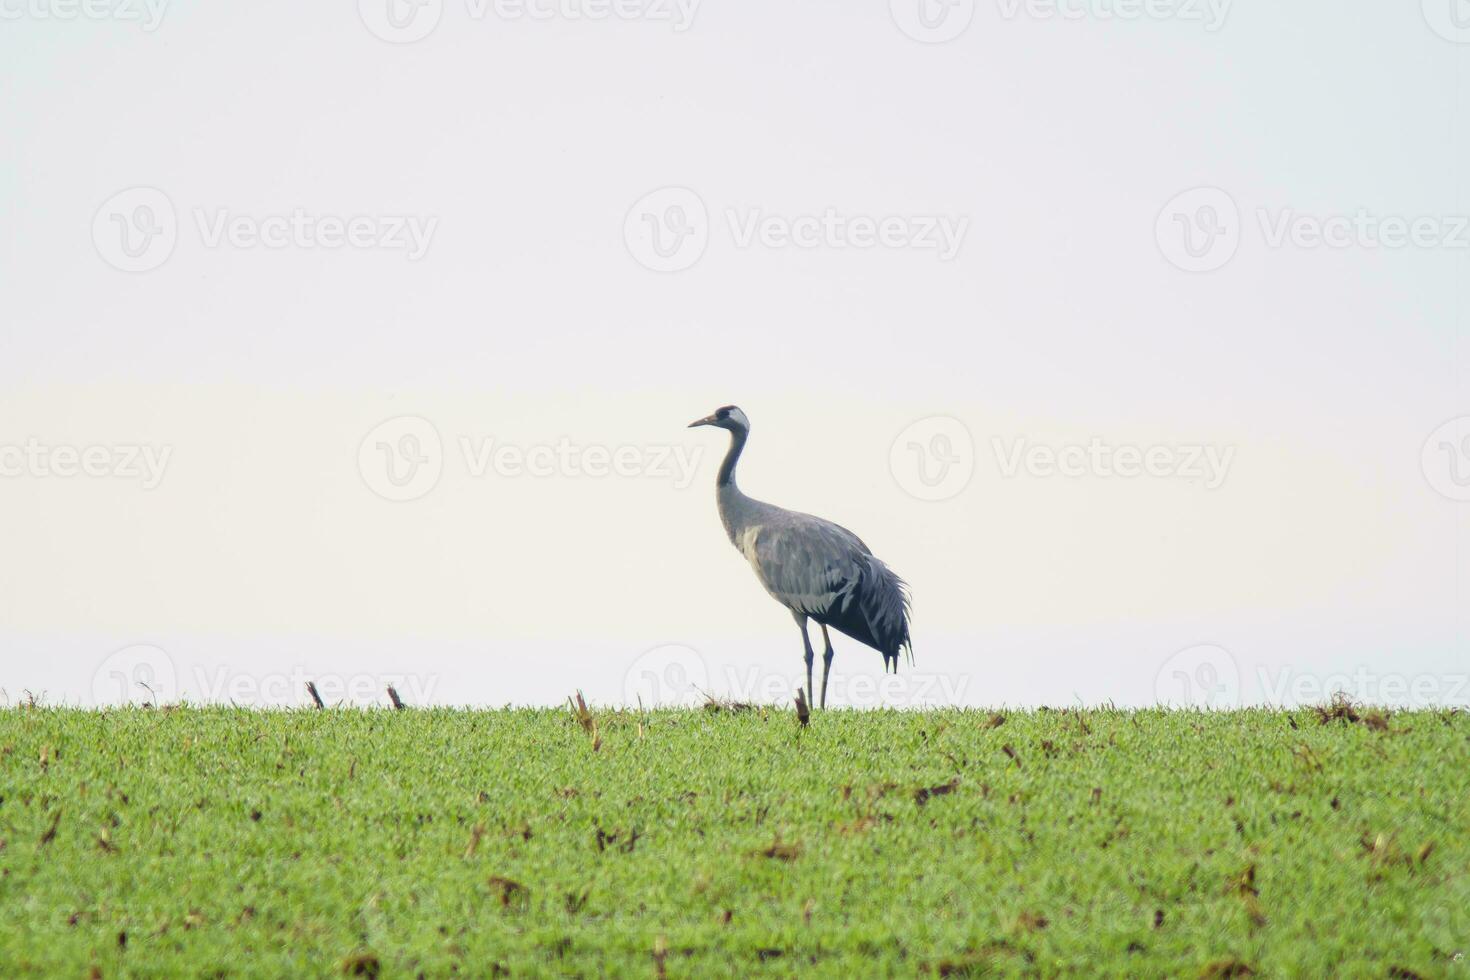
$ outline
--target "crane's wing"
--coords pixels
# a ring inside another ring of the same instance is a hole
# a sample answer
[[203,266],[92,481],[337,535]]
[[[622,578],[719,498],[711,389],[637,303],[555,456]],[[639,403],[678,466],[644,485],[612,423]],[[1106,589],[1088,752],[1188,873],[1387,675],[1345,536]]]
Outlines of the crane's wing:
[[793,611],[804,614],[880,651],[896,667],[900,649],[911,648],[909,629],[909,602],[906,584],[854,534],[836,524],[804,514],[784,512],[766,521],[746,527],[737,543],[769,593]]
[[871,552],[857,536],[835,524],[805,515],[792,514],[747,529],[738,543],[762,584],[772,596],[794,611],[820,617],[839,606],[849,605]]

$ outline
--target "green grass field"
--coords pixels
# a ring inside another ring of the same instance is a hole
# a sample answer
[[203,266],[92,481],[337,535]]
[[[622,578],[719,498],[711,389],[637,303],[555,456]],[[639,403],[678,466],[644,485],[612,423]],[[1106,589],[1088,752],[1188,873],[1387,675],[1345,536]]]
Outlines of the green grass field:
[[1045,974],[1470,977],[1470,714],[1432,711],[1323,720],[1316,711],[830,712],[802,730],[790,710],[593,711],[592,732],[567,710],[256,711],[204,708],[97,712],[29,707],[0,711],[0,976],[538,976],[816,976]]

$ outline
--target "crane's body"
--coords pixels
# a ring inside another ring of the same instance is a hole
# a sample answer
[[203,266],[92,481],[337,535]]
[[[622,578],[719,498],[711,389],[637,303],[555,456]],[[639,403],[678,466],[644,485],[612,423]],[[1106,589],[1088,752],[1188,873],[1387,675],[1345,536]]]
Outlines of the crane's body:
[[719,513],[729,539],[749,562],[766,591],[791,612],[802,632],[807,673],[807,700],[814,701],[812,686],[814,653],[807,630],[808,619],[820,624],[825,642],[821,704],[823,708],[833,654],[828,626],[877,650],[896,673],[900,651],[912,651],[908,627],[909,603],[905,584],[853,533],[835,523],[756,500],[741,492],[735,479],[735,469],[749,433],[749,421],[737,406],[726,406],[690,426],[712,425],[729,430],[732,442],[718,473],[716,490]]

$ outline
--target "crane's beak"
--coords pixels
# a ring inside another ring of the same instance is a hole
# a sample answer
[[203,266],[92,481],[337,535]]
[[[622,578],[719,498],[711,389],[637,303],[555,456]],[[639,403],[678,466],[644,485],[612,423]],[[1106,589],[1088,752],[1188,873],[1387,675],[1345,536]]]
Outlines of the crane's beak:
[[716,419],[713,414],[690,423],[687,427],[690,428],[716,424]]

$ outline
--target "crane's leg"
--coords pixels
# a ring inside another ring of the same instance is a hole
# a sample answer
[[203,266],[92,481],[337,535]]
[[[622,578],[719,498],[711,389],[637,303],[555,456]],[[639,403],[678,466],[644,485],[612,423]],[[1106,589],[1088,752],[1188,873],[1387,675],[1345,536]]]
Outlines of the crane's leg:
[[825,709],[826,696],[831,663],[835,656],[826,624],[821,624],[825,647],[823,658],[823,682],[820,705],[821,709]]
[[796,612],[792,613],[801,631],[804,647],[804,658],[806,669],[806,699],[809,705],[815,703],[813,683],[813,675],[814,653],[808,633],[807,626],[808,615]]

